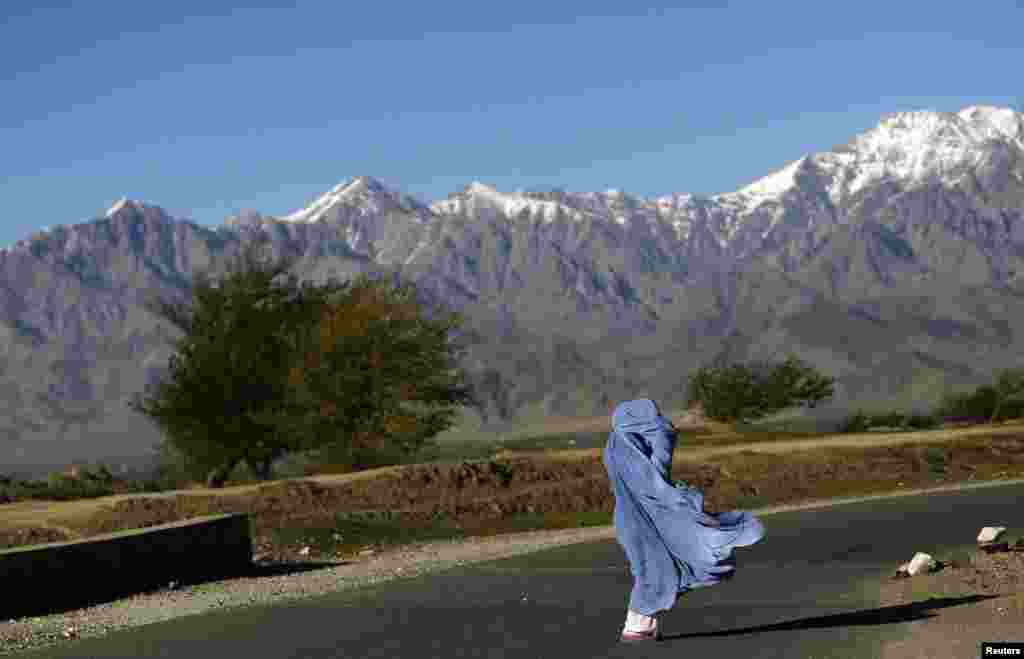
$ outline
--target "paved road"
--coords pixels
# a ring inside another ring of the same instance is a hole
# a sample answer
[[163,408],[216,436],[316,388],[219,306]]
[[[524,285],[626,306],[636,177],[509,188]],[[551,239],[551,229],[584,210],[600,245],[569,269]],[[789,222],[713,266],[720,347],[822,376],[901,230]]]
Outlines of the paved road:
[[21,657],[136,657],[284,659],[355,658],[414,659],[472,657],[562,659],[613,657],[835,657],[863,659],[876,656],[881,642],[903,638],[914,623],[933,614],[935,608],[962,605],[963,601],[933,600],[902,607],[878,608],[876,584],[919,549],[938,553],[971,544],[981,525],[996,523],[1021,528],[1024,485],[1017,484],[966,491],[847,504],[827,509],[765,515],[767,535],[760,545],[737,551],[739,569],[733,581],[689,594],[663,620],[665,642],[624,645],[617,642],[632,581],[623,553],[614,540],[570,546],[282,605],[253,607],[166,621],[60,647],[25,653]]

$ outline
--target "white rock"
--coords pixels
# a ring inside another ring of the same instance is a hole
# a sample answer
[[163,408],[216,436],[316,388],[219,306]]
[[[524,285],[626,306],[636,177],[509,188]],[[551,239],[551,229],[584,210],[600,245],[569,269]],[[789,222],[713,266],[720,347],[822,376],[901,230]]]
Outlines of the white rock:
[[304,556],[306,556],[310,554],[311,549],[309,546],[305,546],[307,547],[303,547],[299,552],[299,555]]
[[995,542],[1007,530],[1006,527],[986,527],[982,529],[977,538],[978,544],[987,544]]
[[932,556],[918,551],[907,566],[907,572],[912,576],[934,570],[938,566],[935,560]]

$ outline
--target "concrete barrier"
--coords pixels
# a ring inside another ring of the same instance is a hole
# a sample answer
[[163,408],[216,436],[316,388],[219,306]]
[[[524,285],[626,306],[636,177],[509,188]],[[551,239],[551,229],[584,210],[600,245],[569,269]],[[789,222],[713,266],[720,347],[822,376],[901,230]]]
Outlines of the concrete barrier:
[[0,621],[49,614],[82,608],[165,587],[172,581],[185,585],[246,574],[251,568],[252,550],[251,527],[248,513],[232,513],[195,518],[162,525],[96,536],[77,541],[44,544],[0,550]]

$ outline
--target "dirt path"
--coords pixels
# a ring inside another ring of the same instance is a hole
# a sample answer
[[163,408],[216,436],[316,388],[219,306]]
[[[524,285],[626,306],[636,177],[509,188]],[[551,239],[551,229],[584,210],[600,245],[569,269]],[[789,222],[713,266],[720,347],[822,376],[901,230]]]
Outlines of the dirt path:
[[[943,429],[913,432],[873,432],[815,437],[803,439],[734,443],[719,447],[688,448],[684,437],[680,438],[672,461],[676,463],[700,461],[724,455],[736,454],[748,451],[778,453],[786,453],[826,448],[865,448],[889,446],[904,444],[932,444],[949,442],[983,436],[1012,436],[1024,433],[1024,423],[1016,421],[1003,424],[961,429]],[[571,460],[601,455],[602,448],[558,451],[550,459]]]

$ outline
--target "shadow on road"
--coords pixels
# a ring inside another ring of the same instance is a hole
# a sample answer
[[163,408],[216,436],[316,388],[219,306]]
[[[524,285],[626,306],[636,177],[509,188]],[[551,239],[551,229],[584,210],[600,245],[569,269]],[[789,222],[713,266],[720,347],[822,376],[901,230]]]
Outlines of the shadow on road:
[[813,617],[778,623],[711,632],[702,632],[672,635],[666,634],[661,637],[663,641],[684,639],[731,636],[774,631],[790,631],[836,627],[873,626],[914,621],[934,617],[930,611],[954,606],[974,603],[997,597],[996,595],[973,595],[953,598],[931,598],[927,600],[913,603],[854,612]]
[[253,563],[237,569],[214,571],[210,573],[172,582],[173,586],[162,578],[159,583],[155,579],[147,583],[127,583],[111,582],[101,589],[77,592],[73,587],[61,594],[58,602],[51,593],[22,593],[20,597],[0,603],[0,621],[57,614],[108,603],[129,597],[166,592],[173,589],[238,578],[268,577],[288,575],[350,564],[352,561],[322,561],[290,562]]

